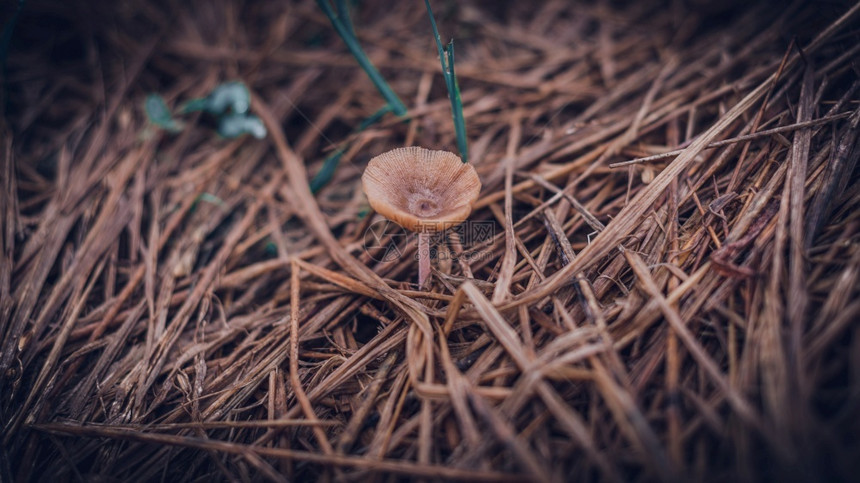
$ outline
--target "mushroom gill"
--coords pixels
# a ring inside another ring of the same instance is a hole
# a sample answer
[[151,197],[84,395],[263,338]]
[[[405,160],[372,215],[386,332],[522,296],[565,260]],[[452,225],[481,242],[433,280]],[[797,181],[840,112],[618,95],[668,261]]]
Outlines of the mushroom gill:
[[479,195],[481,184],[474,167],[470,164],[462,163],[459,157],[450,152],[430,150],[418,147],[407,147],[392,150],[372,158],[362,177],[363,186],[369,202],[375,211],[406,229],[415,232],[437,232],[458,225],[470,215],[472,205]]

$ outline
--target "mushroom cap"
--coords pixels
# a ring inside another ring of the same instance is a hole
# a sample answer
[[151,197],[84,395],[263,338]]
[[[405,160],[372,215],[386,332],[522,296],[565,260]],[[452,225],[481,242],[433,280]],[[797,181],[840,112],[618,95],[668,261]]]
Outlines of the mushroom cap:
[[415,232],[432,232],[445,230],[461,223],[469,216],[473,204],[480,193],[481,182],[473,166],[464,162],[451,152],[430,150],[418,147],[405,147],[386,152],[371,159],[362,177],[363,187],[370,204],[376,212],[406,229]]

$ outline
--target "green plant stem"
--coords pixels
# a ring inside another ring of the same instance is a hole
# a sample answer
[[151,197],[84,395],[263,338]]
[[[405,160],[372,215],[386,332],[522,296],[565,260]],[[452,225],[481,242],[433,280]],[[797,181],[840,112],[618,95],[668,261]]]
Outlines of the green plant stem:
[[[361,47],[356,37],[351,33],[352,29],[344,22],[349,22],[348,16],[344,21],[332,10],[331,6],[327,0],[317,0],[318,5],[330,20],[333,26],[359,64],[366,73],[396,115],[402,117],[407,115],[407,109],[403,103],[387,83],[376,68],[373,65]],[[341,5],[338,9],[346,9],[345,5]]]
[[468,143],[466,135],[465,120],[463,113],[462,101],[454,69],[454,50],[453,39],[449,43],[447,49],[443,47],[436,22],[430,4],[429,0],[425,0],[425,5],[429,15],[442,67],[443,76],[445,80],[448,95],[452,108],[452,115],[457,139],[457,143],[461,158],[464,163],[468,162]]
[[454,44],[452,39],[448,47],[448,64],[450,68],[450,83],[454,88],[448,92],[452,105],[452,113],[457,140],[458,148],[464,163],[468,162],[468,143],[462,103],[460,92],[454,68]]

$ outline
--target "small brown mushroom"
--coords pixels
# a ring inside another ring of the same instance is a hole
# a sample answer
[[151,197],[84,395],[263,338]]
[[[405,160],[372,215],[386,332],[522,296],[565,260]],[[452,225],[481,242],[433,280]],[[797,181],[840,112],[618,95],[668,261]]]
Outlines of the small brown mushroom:
[[419,285],[423,286],[429,275],[430,262],[429,243],[430,234],[448,229],[460,224],[468,217],[481,189],[481,183],[473,166],[464,162],[451,152],[430,150],[418,147],[407,147],[392,150],[371,159],[362,177],[363,186],[369,202],[376,212],[406,229],[419,234]]

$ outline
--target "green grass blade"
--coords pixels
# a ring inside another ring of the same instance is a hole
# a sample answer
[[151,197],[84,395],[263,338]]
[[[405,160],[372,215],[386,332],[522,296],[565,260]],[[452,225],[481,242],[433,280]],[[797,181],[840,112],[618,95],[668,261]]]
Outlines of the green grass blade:
[[443,46],[438,30],[437,24],[431,8],[429,0],[425,0],[425,4],[431,23],[442,67],[442,71],[452,108],[452,114],[457,140],[457,144],[461,158],[464,163],[468,162],[468,142],[466,134],[465,121],[459,88],[454,71],[454,51],[453,40],[449,43],[447,51]]
[[335,0],[335,6],[337,13],[337,15],[341,20],[349,31],[353,38],[357,38],[351,18],[349,9],[346,0]]
[[[349,148],[348,144],[338,149],[325,159],[321,168],[311,181],[310,186],[311,191],[315,194],[327,184],[329,183],[338,166],[343,153]],[[383,118],[385,114],[391,112],[392,107],[387,104],[362,122],[354,132],[355,133],[361,132],[377,122]]]
[[444,53],[444,48],[440,37],[435,19],[430,5],[429,0],[425,0],[425,5],[429,15],[434,36],[438,51],[439,56],[442,63],[443,75],[445,75],[446,85],[448,81],[447,73],[447,69],[445,64],[446,60],[446,57]]
[[391,88],[371,62],[361,47],[356,37],[351,33],[351,29],[338,16],[332,9],[328,0],[317,0],[317,4],[323,11],[329,19],[338,34],[343,40],[351,53],[374,84],[387,103],[392,106],[392,110],[397,116],[404,117],[407,113],[407,109],[403,103]]
[[310,186],[311,192],[315,194],[327,184],[331,179],[339,164],[341,158],[348,146],[345,146],[338,149],[325,159],[320,170],[310,182]]
[[455,64],[454,59],[454,44],[452,39],[448,46],[448,65],[450,69],[450,84],[453,88],[449,90],[449,97],[452,104],[452,114],[457,138],[458,150],[460,151],[462,162],[468,163],[468,143],[462,103],[460,92],[454,68]]
[[372,125],[380,121],[384,115],[392,111],[392,106],[386,105],[381,108],[376,112],[364,120],[358,127],[354,133],[359,133],[366,129]]

